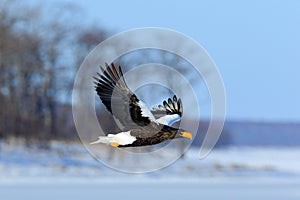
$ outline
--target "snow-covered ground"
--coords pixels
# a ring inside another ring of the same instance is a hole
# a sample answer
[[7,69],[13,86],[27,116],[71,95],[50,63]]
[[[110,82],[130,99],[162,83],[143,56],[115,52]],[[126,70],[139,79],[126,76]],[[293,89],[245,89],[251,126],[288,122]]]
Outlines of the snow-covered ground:
[[[259,148],[233,147],[213,150],[204,160],[198,159],[198,149],[189,149],[184,159],[180,159],[168,167],[155,172],[143,174],[128,174],[113,170],[93,159],[81,144],[73,143],[52,142],[49,149],[40,149],[34,145],[29,148],[22,143],[2,143],[0,151],[0,196],[10,199],[58,199],[72,196],[73,199],[92,198],[97,198],[100,194],[104,197],[128,197],[135,189],[139,189],[139,194],[148,193],[147,199],[157,198],[159,194],[177,197],[204,197],[204,199],[218,199],[227,196],[236,199],[300,199],[300,148]],[[118,192],[113,190],[118,187]]]
[[[94,159],[80,143],[72,143],[52,142],[48,149],[42,149],[34,145],[27,147],[21,142],[13,142],[11,143],[2,143],[0,151],[0,183],[12,182],[24,180],[45,180],[53,178],[57,180],[63,180],[72,178],[77,179],[93,179],[110,180],[113,175],[119,179],[127,179],[127,177],[133,177],[149,179],[182,179],[180,178],[197,180],[206,177],[251,177],[296,178],[300,178],[300,148],[257,148],[235,147],[219,149],[214,149],[205,159],[199,160],[199,150],[190,148],[187,152],[184,159],[179,159],[168,167],[152,173],[136,175],[128,174],[115,171],[107,167]],[[120,164],[124,165],[132,162],[129,160],[125,160],[120,157]],[[103,148],[108,148],[104,145]]]

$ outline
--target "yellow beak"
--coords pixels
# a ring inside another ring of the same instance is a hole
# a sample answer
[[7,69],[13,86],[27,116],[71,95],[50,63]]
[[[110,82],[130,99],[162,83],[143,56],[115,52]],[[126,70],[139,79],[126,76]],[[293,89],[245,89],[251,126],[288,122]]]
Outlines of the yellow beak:
[[192,139],[192,133],[188,132],[181,132],[182,137],[183,137],[187,138]]

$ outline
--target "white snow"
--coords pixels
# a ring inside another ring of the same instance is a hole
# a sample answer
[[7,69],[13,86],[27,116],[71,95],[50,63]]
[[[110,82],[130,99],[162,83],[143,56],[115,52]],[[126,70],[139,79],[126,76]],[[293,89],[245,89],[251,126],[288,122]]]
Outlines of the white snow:
[[[100,193],[102,198],[113,196],[119,198],[121,193],[126,200],[134,190],[142,194],[147,193],[146,199],[157,199],[160,194],[168,195],[169,198],[183,197],[193,199],[200,196],[204,199],[219,199],[223,197],[235,199],[300,199],[300,193],[300,148],[256,148],[236,147],[221,149],[215,149],[204,159],[200,160],[198,157],[199,149],[188,149],[185,158],[177,161],[170,166],[156,172],[144,174],[128,174],[115,171],[94,160],[80,143],[72,143],[52,142],[49,149],[41,149],[34,145],[28,148],[22,143],[2,143],[0,147],[0,195],[6,199],[60,199],[65,197],[72,198],[73,200],[85,198],[98,198]],[[121,160],[123,164],[131,160]],[[113,188],[118,188],[119,194]],[[131,163],[135,166],[139,163]]]
[[[200,160],[198,154],[200,150],[190,148],[186,153],[184,159],[180,159],[168,167],[153,173],[143,174],[142,177],[148,179],[168,179],[172,178],[177,179],[201,179],[205,177],[270,177],[281,178],[300,177],[300,148],[261,148],[231,147],[233,148],[214,149],[205,159]],[[85,178],[91,176],[103,180],[105,177],[116,176],[120,179],[128,177],[132,177],[132,174],[121,173],[110,169],[94,159],[91,156],[80,143],[73,143],[51,142],[49,149],[41,149],[34,145],[30,147],[26,147],[24,143],[12,144],[2,143],[0,147],[0,183],[9,181],[14,179],[25,178],[53,177],[60,178]],[[139,163],[133,163],[129,160],[120,159],[121,164],[126,164],[134,166]],[[102,145],[104,154],[105,152],[106,145]],[[162,156],[169,156],[172,152]],[[162,158],[158,158],[159,163]]]

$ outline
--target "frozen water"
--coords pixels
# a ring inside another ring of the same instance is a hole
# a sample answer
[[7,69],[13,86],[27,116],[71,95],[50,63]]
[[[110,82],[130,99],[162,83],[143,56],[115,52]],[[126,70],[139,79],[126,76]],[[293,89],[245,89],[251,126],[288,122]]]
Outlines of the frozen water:
[[[163,197],[176,199],[181,198],[224,199],[293,199],[300,199],[300,193],[300,148],[239,148],[235,147],[222,149],[216,149],[203,160],[198,159],[198,149],[189,149],[184,159],[180,159],[170,166],[159,171],[145,174],[128,174],[115,171],[94,160],[80,144],[72,143],[52,142],[49,149],[39,149],[34,145],[29,148],[22,143],[7,144],[9,143],[1,143],[0,160],[0,191],[1,199],[59,199],[66,198],[74,200],[85,198],[106,198],[110,197],[122,199],[132,198],[133,193],[137,199],[154,199]],[[122,161],[130,165],[130,160]]]

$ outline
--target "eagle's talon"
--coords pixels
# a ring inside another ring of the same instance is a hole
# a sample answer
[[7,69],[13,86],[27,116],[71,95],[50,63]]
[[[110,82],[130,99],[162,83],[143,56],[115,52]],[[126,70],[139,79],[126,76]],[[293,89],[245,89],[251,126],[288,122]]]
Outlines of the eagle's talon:
[[119,145],[119,143],[113,142],[109,144],[114,147],[118,147]]

